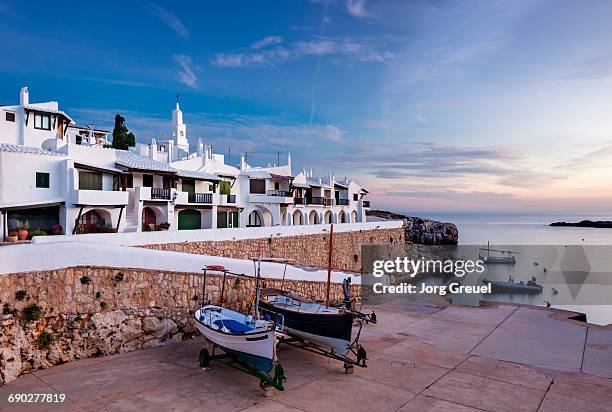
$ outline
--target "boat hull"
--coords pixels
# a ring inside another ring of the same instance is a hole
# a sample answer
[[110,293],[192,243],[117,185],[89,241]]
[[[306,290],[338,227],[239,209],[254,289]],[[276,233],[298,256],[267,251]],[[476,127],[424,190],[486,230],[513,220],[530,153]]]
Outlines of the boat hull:
[[218,346],[226,352],[234,355],[244,362],[262,371],[267,372],[271,371],[276,357],[276,338],[273,326],[267,330],[256,330],[249,333],[233,334],[214,329],[204,320],[203,322],[199,309],[196,313],[196,326],[199,332],[208,340]]
[[512,293],[535,294],[540,294],[543,290],[542,286],[535,286],[517,283],[499,282],[495,281],[491,281],[484,279],[483,283],[491,283],[491,293]]
[[347,312],[329,313],[331,314],[301,312],[287,309],[281,306],[272,304],[262,300],[260,303],[260,312],[265,316],[267,315],[281,326],[284,332],[292,336],[297,337],[322,346],[328,347],[334,352],[342,355],[346,355],[350,349],[353,319],[353,315]]

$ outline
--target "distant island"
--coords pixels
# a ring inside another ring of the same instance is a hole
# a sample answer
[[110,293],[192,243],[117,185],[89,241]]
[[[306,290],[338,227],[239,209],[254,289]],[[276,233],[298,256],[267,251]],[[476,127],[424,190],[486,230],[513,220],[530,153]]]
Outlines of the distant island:
[[599,221],[583,220],[579,222],[553,222],[548,226],[559,226],[578,227],[601,228],[612,228],[612,221]]

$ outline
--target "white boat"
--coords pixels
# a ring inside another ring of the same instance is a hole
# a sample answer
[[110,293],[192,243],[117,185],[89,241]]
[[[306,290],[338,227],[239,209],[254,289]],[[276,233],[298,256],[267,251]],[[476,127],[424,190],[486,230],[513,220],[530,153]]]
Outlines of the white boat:
[[276,361],[276,348],[277,342],[274,322],[254,319],[252,315],[246,315],[215,305],[206,305],[196,311],[195,316],[197,329],[207,339],[219,347],[224,351],[237,357],[243,362],[261,371],[267,372],[271,371]]

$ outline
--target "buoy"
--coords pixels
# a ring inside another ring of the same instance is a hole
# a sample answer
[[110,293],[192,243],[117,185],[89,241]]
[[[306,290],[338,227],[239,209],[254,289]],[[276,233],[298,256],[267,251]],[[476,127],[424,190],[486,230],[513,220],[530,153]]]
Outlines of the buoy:
[[544,301],[545,304],[547,308],[550,307],[551,307],[551,303],[548,301]]
[[534,265],[537,266],[540,264],[538,262],[534,262]]
[[545,272],[546,274],[547,270],[546,268],[545,268],[543,268],[543,272]]
[[550,293],[553,295],[555,295],[559,293],[557,289],[555,288],[551,288]]

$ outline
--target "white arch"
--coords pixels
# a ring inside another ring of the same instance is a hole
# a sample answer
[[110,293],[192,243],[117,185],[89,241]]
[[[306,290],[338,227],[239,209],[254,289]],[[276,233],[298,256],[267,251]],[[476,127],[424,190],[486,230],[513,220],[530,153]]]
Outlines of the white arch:
[[351,221],[352,223],[356,223],[357,221],[357,213],[354,209],[351,214]]
[[338,218],[338,223],[348,223],[348,217],[345,211],[343,210],[342,209],[339,213]]
[[292,224],[295,225],[302,225],[306,222],[305,221],[304,215],[301,210],[295,210],[292,215]]
[[309,214],[308,223],[310,225],[320,224],[321,222],[320,216],[316,210],[312,210]]
[[334,223],[333,214],[332,212],[328,210],[328,211],[325,212],[324,216],[323,223],[327,224]]

